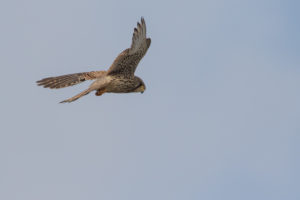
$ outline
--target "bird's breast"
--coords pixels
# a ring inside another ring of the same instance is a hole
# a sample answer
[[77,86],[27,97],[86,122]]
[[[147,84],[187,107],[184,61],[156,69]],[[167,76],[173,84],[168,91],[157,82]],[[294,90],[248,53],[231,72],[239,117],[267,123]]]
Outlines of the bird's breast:
[[132,90],[135,86],[134,81],[131,79],[124,78],[120,77],[116,77],[112,79],[110,83],[106,88],[107,92],[120,93],[127,93],[132,91]]

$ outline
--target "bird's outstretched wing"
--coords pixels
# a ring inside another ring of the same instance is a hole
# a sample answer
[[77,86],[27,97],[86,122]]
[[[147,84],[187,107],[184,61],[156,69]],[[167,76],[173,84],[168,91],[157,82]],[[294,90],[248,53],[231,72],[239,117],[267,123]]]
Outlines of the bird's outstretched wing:
[[133,34],[131,47],[125,50],[121,53],[120,53],[111,66],[108,71],[108,75],[115,75],[119,74],[124,76],[126,77],[130,77],[134,76],[134,73],[138,64],[143,57],[146,53],[151,43],[151,39],[146,37],[146,26],[144,18],[141,18],[141,22],[140,23],[138,22]]
[[39,80],[37,83],[39,86],[43,86],[44,88],[57,89],[75,85],[76,84],[80,83],[86,80],[92,80],[100,77],[106,75],[106,71],[94,71],[90,72],[87,72],[77,73],[65,75],[54,77],[50,77]]

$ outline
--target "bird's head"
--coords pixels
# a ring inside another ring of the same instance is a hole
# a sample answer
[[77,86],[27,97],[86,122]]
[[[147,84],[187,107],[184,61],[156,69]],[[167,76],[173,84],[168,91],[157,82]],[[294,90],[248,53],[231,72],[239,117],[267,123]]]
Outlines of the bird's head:
[[136,84],[136,88],[135,86],[134,92],[139,92],[143,93],[146,89],[146,87],[142,79],[136,76],[135,75]]

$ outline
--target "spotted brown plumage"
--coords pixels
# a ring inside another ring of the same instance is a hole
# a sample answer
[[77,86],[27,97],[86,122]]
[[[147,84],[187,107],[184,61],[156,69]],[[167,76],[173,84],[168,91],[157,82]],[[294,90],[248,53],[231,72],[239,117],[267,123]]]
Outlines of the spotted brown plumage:
[[72,86],[87,80],[95,80],[88,89],[71,98],[65,100],[60,103],[70,102],[74,101],[83,96],[95,90],[97,97],[105,93],[124,93],[139,92],[143,93],[146,88],[144,83],[142,79],[134,75],[136,69],[141,59],[143,58],[151,44],[151,39],[146,37],[146,26],[144,18],[141,18],[141,22],[138,22],[133,34],[132,39],[131,47],[125,50],[119,54],[110,67],[107,71],[99,71],[85,72],[65,75],[54,77],[45,78],[41,80],[37,81],[37,84],[46,88],[57,89]]
[[106,71],[93,71],[91,72],[86,72],[71,74],[54,77],[45,78],[41,80],[37,81],[37,83],[39,86],[43,86],[44,88],[57,89],[72,86],[76,84],[80,83],[86,80],[92,80],[100,77],[105,75],[106,73]]

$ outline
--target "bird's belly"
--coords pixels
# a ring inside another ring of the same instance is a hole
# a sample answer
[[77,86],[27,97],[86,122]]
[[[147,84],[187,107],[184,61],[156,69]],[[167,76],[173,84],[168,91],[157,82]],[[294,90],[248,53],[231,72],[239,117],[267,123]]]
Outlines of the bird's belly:
[[109,93],[128,93],[133,91],[134,85],[131,79],[115,79],[106,87],[106,91]]

